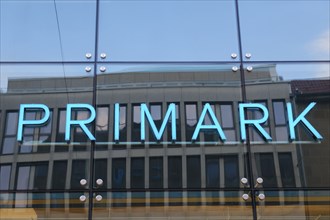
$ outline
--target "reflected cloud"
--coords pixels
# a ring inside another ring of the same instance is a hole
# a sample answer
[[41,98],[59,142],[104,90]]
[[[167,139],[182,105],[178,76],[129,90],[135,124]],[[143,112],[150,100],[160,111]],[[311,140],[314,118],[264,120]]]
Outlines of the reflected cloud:
[[330,60],[330,29],[329,29],[317,36],[317,38],[310,43],[309,47],[312,53],[319,54],[318,56],[323,57],[324,57],[325,54]]

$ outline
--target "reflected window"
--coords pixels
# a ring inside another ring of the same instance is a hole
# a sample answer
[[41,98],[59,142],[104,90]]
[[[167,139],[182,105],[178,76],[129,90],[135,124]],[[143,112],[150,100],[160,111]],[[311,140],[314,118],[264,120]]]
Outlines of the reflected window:
[[[39,130],[39,134],[38,136],[39,142],[44,143],[49,143],[51,142],[52,130],[53,112],[54,111],[50,110],[50,114],[49,119],[46,125],[42,126]],[[50,152],[50,146],[48,145],[49,146],[43,145],[45,146],[38,146],[37,151],[39,153],[45,153]],[[42,119],[44,116],[44,112],[42,112],[41,117]]]
[[141,109],[140,104],[135,104],[132,106],[133,110],[133,118],[132,131],[132,135],[131,139],[133,142],[137,142],[140,141],[141,131]]
[[[150,113],[157,129],[159,132],[162,122],[162,104],[157,104],[153,103],[155,104],[150,104]],[[155,135],[150,126],[149,127],[149,138],[151,142],[153,142],[157,141]],[[161,141],[163,140],[163,136],[160,140]]]
[[119,121],[119,142],[126,142],[127,140],[127,105],[123,104],[120,104],[119,107],[119,112],[120,116]]
[[264,187],[277,187],[277,180],[276,175],[274,162],[274,158],[272,153],[258,153],[256,154],[255,155],[257,168],[258,174],[259,177],[263,178],[264,181],[263,184]]
[[273,101],[273,106],[274,116],[275,126],[276,140],[279,141],[288,141],[288,132],[286,114],[285,106],[285,102],[281,100],[279,101]]
[[81,189],[82,187],[80,184],[80,180],[83,179],[87,179],[87,170],[86,172],[87,166],[87,161],[85,160],[73,160],[72,163],[71,180],[71,188],[74,189]]
[[[37,164],[39,165],[35,165],[34,176],[34,180],[33,189],[46,189],[47,187],[48,168],[48,164]],[[61,177],[63,174],[60,176],[56,178],[61,178]]]
[[169,157],[168,158],[168,188],[181,188],[182,186],[182,160],[181,156],[171,156]]
[[[195,130],[197,123],[197,104],[195,103],[188,103],[190,104],[185,104],[185,111],[186,121],[185,125],[186,129],[186,141],[191,141],[192,139],[193,134]],[[197,140],[199,139],[198,137]]]
[[[97,142],[108,142],[108,140],[109,134],[108,136],[109,128],[109,107],[97,107],[96,112],[96,130],[95,137]],[[100,145],[102,146],[97,146],[96,150],[107,149],[107,146],[105,145]]]
[[10,184],[11,169],[11,165],[1,165],[0,168],[0,190],[8,190],[10,185],[9,182]]
[[145,184],[144,178],[145,180],[144,158],[131,158],[131,173],[130,171],[131,177],[131,188],[134,189],[140,189],[144,188],[144,182]]
[[46,189],[47,187],[48,167],[48,163],[44,163],[30,164],[19,164],[17,168],[16,180],[16,184],[15,188],[19,190],[34,189]]
[[163,158],[161,157],[150,157],[149,160],[149,187],[152,188],[163,188]]
[[[217,131],[218,130],[212,129],[207,129],[209,130],[204,130],[204,140],[207,141],[219,141],[219,135]],[[207,113],[204,119],[204,123],[202,124],[209,125],[214,125],[214,123],[212,119],[211,119],[209,114]],[[212,110],[215,115],[217,115],[216,113],[215,104],[210,104]]]
[[[176,118],[175,122],[176,124],[176,141],[181,141],[181,129],[180,114],[180,110],[179,103],[174,103],[175,105],[175,112]],[[172,139],[171,132],[172,134],[172,124],[171,126],[172,121],[170,120],[168,120],[167,129],[167,135],[168,141],[171,141]],[[168,103],[168,107],[169,105],[171,103]]]
[[215,156],[206,156],[206,187],[211,188],[216,188],[220,187],[220,173],[219,162],[219,158]]
[[96,159],[95,161],[95,165],[94,167],[95,171],[95,175],[94,184],[98,178],[103,180],[103,185],[101,186],[96,186],[99,188],[107,188],[107,171],[108,173],[107,159]]
[[[262,134],[259,133],[258,129],[254,128],[256,127],[252,127],[250,128],[251,140],[253,141],[260,142],[264,142],[265,140]],[[253,109],[251,113],[252,113],[252,119],[260,119],[264,116],[262,111],[259,109]],[[265,123],[261,124],[262,127],[270,136],[269,118]],[[261,104],[267,108],[267,101],[255,101],[255,103]]]
[[201,186],[201,165],[200,156],[187,156],[187,187],[190,188],[200,188]]
[[[34,138],[35,128],[31,127],[24,127],[23,130],[23,141],[19,149],[19,153],[31,153],[32,151]],[[36,118],[36,112],[25,112],[24,119],[29,120],[35,120]]]
[[[56,142],[65,142],[65,132],[66,114],[66,110],[62,109],[61,108],[58,112],[58,122],[56,138]],[[55,152],[61,152],[68,151],[68,147],[66,146],[62,146],[58,145],[60,146],[55,146]]]
[[[79,142],[84,144],[80,145],[74,145],[73,150],[76,151],[86,151],[87,148],[85,144],[89,141],[88,137],[83,130],[79,127],[75,127],[74,130],[73,138],[74,142]],[[88,111],[73,111],[75,115],[75,120],[85,120],[89,118],[90,118],[90,112]],[[91,129],[91,124],[87,125],[86,126],[90,131]]]
[[224,160],[224,170],[225,186],[228,187],[239,187],[240,181],[239,177],[238,158],[237,156],[233,155],[232,156],[226,155],[223,160]]
[[227,139],[227,141],[236,141],[236,133],[234,124],[233,105],[232,103],[227,103],[229,104],[223,103],[221,103],[220,106],[220,111],[221,125]]
[[29,189],[30,182],[29,184],[30,176],[30,174],[31,166],[19,166],[18,169],[16,179],[16,186],[15,188],[19,190]]
[[52,178],[52,189],[65,189],[66,183],[67,164],[67,161],[54,161],[53,167]]
[[122,189],[126,188],[126,159],[124,158],[116,158],[112,160],[112,188],[115,189]]
[[288,152],[289,153],[280,153],[278,154],[280,170],[281,173],[282,187],[294,187],[296,186],[295,177],[294,171],[292,158],[292,154]]
[[8,113],[7,111],[6,118],[5,129],[1,153],[4,154],[10,154],[14,153],[14,150],[17,142],[16,140],[18,121],[18,112],[13,112],[9,111]]

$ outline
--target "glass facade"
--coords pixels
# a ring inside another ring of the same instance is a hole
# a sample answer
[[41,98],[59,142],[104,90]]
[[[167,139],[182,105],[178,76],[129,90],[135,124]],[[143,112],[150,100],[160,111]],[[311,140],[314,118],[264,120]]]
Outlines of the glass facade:
[[321,0],[255,1],[251,0],[177,1],[50,0],[36,1],[20,1],[0,0],[0,219],[255,219],[330,219],[330,213],[330,101],[330,2]]

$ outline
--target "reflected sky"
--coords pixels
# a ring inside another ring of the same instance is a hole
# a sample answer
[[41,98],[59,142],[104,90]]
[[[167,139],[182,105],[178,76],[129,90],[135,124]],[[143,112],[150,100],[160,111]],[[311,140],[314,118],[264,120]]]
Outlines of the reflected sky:
[[[234,0],[214,1],[171,1],[167,0],[159,1],[126,1],[100,0],[99,51],[107,53],[106,61],[234,61],[229,57],[232,52],[238,53],[238,43]],[[93,55],[95,43],[96,0],[43,0],[38,1],[26,0],[0,0],[0,61],[94,61],[85,59],[85,53],[90,51]],[[330,61],[330,2],[326,0],[297,0],[279,1],[271,0],[267,1],[239,0],[239,6],[243,52],[250,52],[252,56],[251,61],[269,61],[273,64],[280,60],[289,61],[319,60]],[[1,64],[0,69],[1,78],[0,85],[1,90],[6,90],[9,79],[29,77],[57,77],[61,78],[72,77],[87,77],[91,75],[84,72],[85,64],[78,67],[55,65],[15,65],[17,66]],[[285,80],[329,77],[330,67],[329,63],[317,63],[313,64],[280,64],[276,65],[277,74]],[[182,66],[139,66],[130,67],[126,66],[113,66],[107,69],[107,73],[139,71],[162,71],[171,69],[177,71],[216,71],[224,67],[218,66],[200,66],[196,65]],[[227,66],[229,72],[231,67]]]
[[243,53],[251,52],[252,56],[252,60],[258,61],[283,60],[330,60],[330,1],[324,0],[304,0],[300,1],[294,0],[281,1],[277,0],[261,1],[239,0],[239,4]]

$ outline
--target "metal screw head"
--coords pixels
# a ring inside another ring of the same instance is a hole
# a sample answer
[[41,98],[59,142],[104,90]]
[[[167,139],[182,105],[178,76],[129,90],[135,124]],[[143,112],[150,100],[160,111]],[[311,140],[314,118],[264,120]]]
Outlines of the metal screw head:
[[88,59],[90,59],[92,56],[92,54],[90,53],[86,53],[85,57]]
[[243,200],[245,201],[249,199],[249,195],[247,194],[243,194],[242,197]]
[[250,59],[252,55],[250,54],[252,53],[246,53],[245,56],[247,59]]
[[90,66],[86,66],[88,67],[85,67],[85,71],[87,72],[91,72],[92,68]]
[[85,186],[87,184],[87,180],[85,179],[81,179],[80,181],[80,185]]
[[95,197],[96,201],[100,201],[104,198],[100,195],[98,195]]
[[262,184],[263,183],[263,179],[260,177],[256,179],[256,181],[258,184]]
[[97,179],[96,182],[97,185],[99,186],[103,185],[103,180],[101,179]]
[[238,71],[238,67],[237,66],[233,66],[232,69],[233,72],[237,72]]
[[87,198],[86,197],[85,195],[81,195],[79,198],[79,199],[81,202],[85,202]]
[[106,58],[106,53],[101,53],[100,56],[103,60],[104,59]]
[[253,68],[252,66],[248,66],[247,69],[248,72],[252,72]]
[[106,67],[102,66],[101,65],[100,70],[101,72],[105,72],[106,71]]
[[262,193],[258,195],[259,200],[264,200],[265,199],[265,195]]
[[236,53],[232,53],[231,56],[232,59],[236,59],[237,58],[237,54]]
[[242,179],[241,177],[241,183],[244,185],[246,185],[248,182],[247,178],[243,177]]

